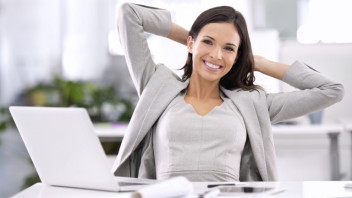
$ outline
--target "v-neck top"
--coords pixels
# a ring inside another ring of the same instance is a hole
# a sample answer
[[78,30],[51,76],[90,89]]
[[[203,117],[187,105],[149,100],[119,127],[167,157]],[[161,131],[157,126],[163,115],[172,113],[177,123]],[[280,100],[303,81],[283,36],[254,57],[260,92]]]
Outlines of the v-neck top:
[[221,96],[224,102],[220,105],[215,107],[204,116],[197,114],[192,105],[185,102],[184,98],[185,94],[184,91],[175,97],[161,116],[156,125],[156,129],[153,135],[153,144],[157,179],[165,179],[177,176],[184,176],[192,181],[239,181],[240,160],[247,136],[244,122],[238,110],[231,100],[223,94]]

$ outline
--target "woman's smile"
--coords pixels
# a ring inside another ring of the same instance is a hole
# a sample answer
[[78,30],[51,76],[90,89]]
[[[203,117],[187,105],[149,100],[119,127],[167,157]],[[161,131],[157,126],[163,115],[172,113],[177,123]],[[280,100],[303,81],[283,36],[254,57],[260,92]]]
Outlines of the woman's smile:
[[221,65],[209,62],[210,61],[203,60],[203,62],[207,70],[209,70],[211,72],[220,72],[223,67],[222,65],[221,67]]

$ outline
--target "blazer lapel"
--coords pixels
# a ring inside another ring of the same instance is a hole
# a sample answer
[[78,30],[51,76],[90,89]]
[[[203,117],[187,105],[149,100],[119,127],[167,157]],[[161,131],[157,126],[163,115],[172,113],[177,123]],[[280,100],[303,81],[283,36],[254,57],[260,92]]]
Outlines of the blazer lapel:
[[231,91],[224,88],[221,88],[224,93],[230,98],[239,110],[244,120],[246,126],[247,132],[252,150],[258,168],[261,176],[264,181],[268,178],[266,165],[265,160],[265,154],[263,140],[260,125],[255,107],[251,98],[249,91],[243,91],[239,90]]

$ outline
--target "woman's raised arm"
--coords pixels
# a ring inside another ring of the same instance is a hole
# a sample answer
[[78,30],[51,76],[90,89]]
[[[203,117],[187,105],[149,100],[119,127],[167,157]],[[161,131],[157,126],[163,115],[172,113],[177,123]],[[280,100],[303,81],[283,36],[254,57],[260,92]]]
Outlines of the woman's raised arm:
[[[297,61],[290,66],[285,64],[278,63],[266,60],[261,60],[262,66],[266,64],[264,73],[281,80],[286,83],[298,89],[297,91],[271,94],[267,94],[267,102],[269,113],[272,123],[275,123],[307,114],[316,111],[323,109],[337,102],[341,101],[344,95],[344,88],[342,84],[334,81],[299,61]],[[259,69],[263,72],[263,67]]]
[[280,80],[282,80],[285,74],[289,67],[289,65],[277,62],[272,61],[260,56],[256,56],[255,54],[254,58],[255,64],[255,70],[260,72],[264,74]]
[[170,12],[167,10],[140,5],[129,3],[124,3],[119,7],[117,21],[118,28],[121,45],[124,51],[127,64],[134,84],[139,95],[141,95],[147,83],[156,70],[157,67],[152,58],[147,41],[145,36],[145,32],[149,32],[153,34],[165,37],[170,33],[172,25]]

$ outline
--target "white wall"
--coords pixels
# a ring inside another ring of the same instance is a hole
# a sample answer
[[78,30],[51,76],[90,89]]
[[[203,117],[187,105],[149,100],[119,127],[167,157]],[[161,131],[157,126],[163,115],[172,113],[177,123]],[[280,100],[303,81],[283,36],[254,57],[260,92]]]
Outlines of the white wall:
[[64,21],[62,34],[63,40],[62,58],[63,64],[63,76],[72,80],[96,80],[101,78],[103,73],[107,66],[109,60],[108,53],[109,13],[109,1],[89,0],[66,0],[62,10],[64,17]]
[[1,0],[0,25],[0,50],[0,70],[1,68],[0,77],[0,104],[8,104],[13,100],[19,90],[35,84],[40,80],[45,81],[49,80],[52,75],[60,71],[61,58],[60,55],[60,28],[61,20],[60,9],[61,5],[60,0],[53,0],[49,1],[43,0],[34,0],[30,1],[24,0]]

